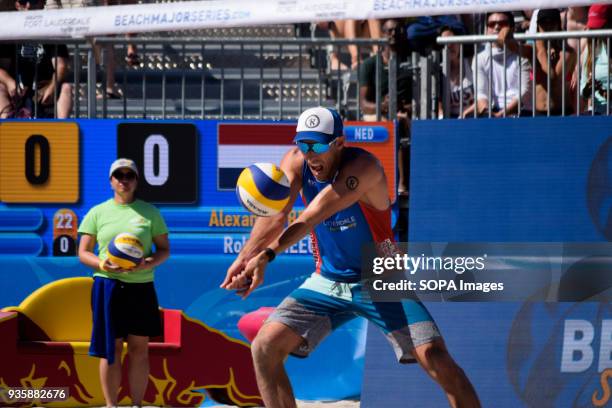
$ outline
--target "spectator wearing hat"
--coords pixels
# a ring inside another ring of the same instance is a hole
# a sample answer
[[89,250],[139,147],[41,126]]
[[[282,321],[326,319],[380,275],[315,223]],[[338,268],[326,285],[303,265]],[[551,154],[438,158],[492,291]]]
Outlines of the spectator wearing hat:
[[[610,91],[610,73],[609,50],[607,49],[606,38],[584,39],[583,41],[587,44],[581,48],[586,51],[582,54],[581,67],[580,90],[583,103],[581,107],[590,112],[594,111],[595,114],[605,114],[607,109],[608,92]],[[590,6],[588,17],[587,26],[587,30],[591,30],[608,29],[612,28],[611,19],[612,9],[611,5],[598,4]]]

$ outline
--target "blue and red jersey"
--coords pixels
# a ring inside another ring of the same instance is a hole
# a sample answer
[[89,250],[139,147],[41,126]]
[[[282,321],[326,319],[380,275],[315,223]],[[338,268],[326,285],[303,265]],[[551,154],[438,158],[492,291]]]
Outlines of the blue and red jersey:
[[[329,279],[341,282],[358,282],[361,277],[361,265],[362,245],[367,244],[389,242],[394,242],[393,233],[391,227],[391,208],[380,210],[374,208],[360,201],[336,213],[315,227],[312,236],[313,253],[316,265],[316,272]],[[310,203],[321,190],[333,183],[334,179],[327,181],[318,181],[312,174],[306,162],[304,162],[302,174],[302,197],[306,204]],[[348,147],[343,150],[340,167],[360,154],[364,154],[363,149]]]

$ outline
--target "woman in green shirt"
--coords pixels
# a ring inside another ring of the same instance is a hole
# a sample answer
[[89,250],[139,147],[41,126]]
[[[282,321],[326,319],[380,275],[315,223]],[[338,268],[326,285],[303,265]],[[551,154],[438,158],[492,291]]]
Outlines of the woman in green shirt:
[[[135,198],[139,173],[135,163],[128,159],[118,159],[111,165],[109,176],[114,197],[90,209],[79,227],[80,234],[79,257],[82,263],[94,269],[94,280],[92,294],[93,329],[89,354],[100,358],[100,377],[103,393],[108,407],[118,406],[118,392],[121,381],[121,361],[123,341],[127,340],[127,351],[130,361],[128,375],[132,404],[140,406],[148,384],[149,366],[148,348],[149,338],[162,334],[158,303],[153,281],[155,268],[169,257],[169,244],[167,227],[158,209],[152,205]],[[107,258],[107,246],[117,234],[126,232],[136,235],[143,246],[145,259],[132,269],[122,269]],[[97,242],[98,254],[93,253]],[[152,252],[153,243],[156,250]]]

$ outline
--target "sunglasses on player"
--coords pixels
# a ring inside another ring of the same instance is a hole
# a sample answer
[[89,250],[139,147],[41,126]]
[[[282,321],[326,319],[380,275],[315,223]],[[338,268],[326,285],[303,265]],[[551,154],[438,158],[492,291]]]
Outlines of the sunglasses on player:
[[125,172],[124,172],[117,171],[113,173],[113,177],[119,181],[126,180],[130,181],[136,179],[137,177],[136,173],[131,171]]
[[305,154],[312,152],[316,154],[319,154],[327,152],[336,139],[335,139],[328,143],[297,141],[296,143],[301,152]]

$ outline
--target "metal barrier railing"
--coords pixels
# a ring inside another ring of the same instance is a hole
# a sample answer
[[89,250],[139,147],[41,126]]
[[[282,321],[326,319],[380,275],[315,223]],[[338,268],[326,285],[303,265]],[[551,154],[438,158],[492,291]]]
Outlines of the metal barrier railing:
[[[527,62],[530,70],[518,69],[518,81],[520,92],[517,110],[519,116],[533,116],[540,115],[553,116],[610,114],[610,78],[611,74],[609,53],[612,30],[595,30],[589,31],[554,32],[531,34],[518,34],[514,36],[518,43],[518,54],[522,63]],[[502,82],[504,106],[495,106],[492,99],[493,48],[491,44],[497,41],[497,36],[492,35],[458,36],[438,37],[437,42],[444,46],[442,68],[441,73],[443,78],[442,95],[434,87],[432,94],[434,100],[441,97],[442,115],[432,115],[432,117],[442,116],[446,118],[454,116],[465,117],[467,112],[469,116],[477,117],[482,116],[492,117],[497,109],[498,115],[505,117],[508,98],[508,60],[510,53],[505,43],[501,49],[503,64],[503,77]],[[473,87],[474,103],[478,104],[479,81],[487,81],[487,90],[485,111],[480,113],[478,106],[472,112],[470,108],[464,105],[469,87],[463,86],[466,79],[466,66],[472,70],[471,86]],[[586,57],[588,50],[593,50],[597,47],[604,47],[607,57],[607,77],[604,82],[595,80],[596,74],[596,58],[591,58],[587,68]],[[551,54],[555,54],[559,51],[551,48],[553,42],[557,42],[555,48],[560,47],[563,57],[573,53],[573,58],[558,58],[561,65],[561,75],[551,71]],[[544,60],[547,69],[543,72],[539,58],[536,54],[535,41],[545,41],[547,56]],[[479,76],[479,53],[488,63],[488,78]],[[454,107],[451,103],[451,76],[458,74],[459,86],[456,86]],[[455,72],[451,72],[451,46],[459,45],[458,60],[454,62]],[[466,64],[464,59],[466,48],[469,44],[473,46],[474,57],[472,64]],[[577,49],[573,50],[568,44],[569,39],[577,43]],[[588,73],[583,73],[583,69],[589,69]],[[483,51],[480,46],[487,45]],[[532,109],[525,111],[526,106]]]
[[[382,50],[387,41],[370,39],[340,40],[301,38],[203,38],[181,37],[175,38],[113,37],[84,40],[43,40],[47,44],[67,44],[70,48],[71,75],[63,81],[72,83],[73,102],[70,116],[77,118],[175,118],[179,119],[202,118],[235,119],[294,119],[305,108],[318,105],[334,106],[347,117],[358,120],[363,118],[357,74],[362,64],[364,51],[377,45],[375,92],[377,119],[384,116],[380,110],[381,94]],[[360,56],[356,70],[331,69],[327,63],[329,53],[334,52],[339,56],[348,54],[348,45],[357,45]],[[390,63],[389,78],[389,111],[394,112],[397,105],[396,73],[395,64]],[[130,67],[121,62],[128,43],[137,45],[141,60],[139,66]],[[51,117],[58,117],[57,105],[60,89],[54,91],[54,111]],[[123,95],[110,95],[105,89],[120,88]],[[33,117],[42,117],[34,103]],[[15,67],[14,78],[19,78],[19,67]],[[391,52],[391,61],[395,61],[396,55]],[[54,57],[57,62],[57,46]]]
[[[96,118],[149,118],[294,119],[305,108],[320,104],[334,106],[350,119],[364,119],[357,75],[363,61],[363,50],[377,45],[376,61],[375,118],[380,119],[386,116],[381,110],[382,48],[384,40],[340,40],[301,38],[205,38],[182,37],[174,38],[114,37],[85,40],[43,40],[48,44],[55,44],[55,54],[60,44],[68,44],[71,50],[71,78],[63,78],[67,83],[72,79],[73,99],[70,116]],[[599,98],[588,105],[589,90],[582,77],[596,77],[596,58],[591,58],[588,75],[584,73],[585,47],[593,49],[599,44],[609,50],[612,29],[594,31],[527,34],[516,34],[520,52],[531,68],[518,70],[518,85],[530,96],[518,98],[517,112],[529,115],[557,115],[610,114],[610,62],[608,57],[608,75],[602,84],[594,81]],[[478,84],[487,78],[485,114],[474,109],[470,116],[507,116],[505,106],[494,107],[492,78],[493,48],[483,51],[481,46],[496,41],[496,36],[453,36],[439,38],[437,42],[445,47],[424,57],[413,52],[403,64],[395,65],[396,55],[391,53],[389,68],[389,112],[397,111],[398,73],[396,67],[412,75],[411,96],[412,118],[463,117],[469,108],[464,93],[470,88],[462,86],[468,71],[474,68],[470,79],[474,101],[478,99]],[[561,75],[563,82],[555,104],[552,93],[547,91],[544,100],[538,100],[539,86],[548,91],[556,85],[551,77],[551,64],[546,64],[545,80],[533,81],[533,66],[539,66],[534,46],[526,57],[524,41],[545,41],[550,55],[552,41],[561,41],[562,54],[571,48],[567,45],[570,39],[577,42],[575,71],[562,60]],[[356,70],[331,69],[327,63],[329,54],[346,55],[349,44],[359,47],[359,63]],[[142,64],[134,68],[119,63],[129,43],[138,44]],[[488,52],[489,78],[478,76],[479,60],[469,63],[465,57],[469,50],[478,53]],[[449,46],[459,45],[459,61],[466,61],[455,66],[460,85],[452,96],[450,82],[453,74]],[[114,85],[107,82],[109,77],[123,92],[122,98],[110,99],[105,89]],[[508,79],[504,73],[499,100],[508,101]],[[61,89],[54,89],[52,117],[58,117],[57,103]],[[32,116],[41,117],[40,104],[33,103]],[[510,53],[504,46],[501,51],[505,68]],[[574,88],[567,87],[571,73],[574,77]],[[18,78],[19,68],[16,64],[14,76]],[[538,106],[546,107],[538,112]]]

